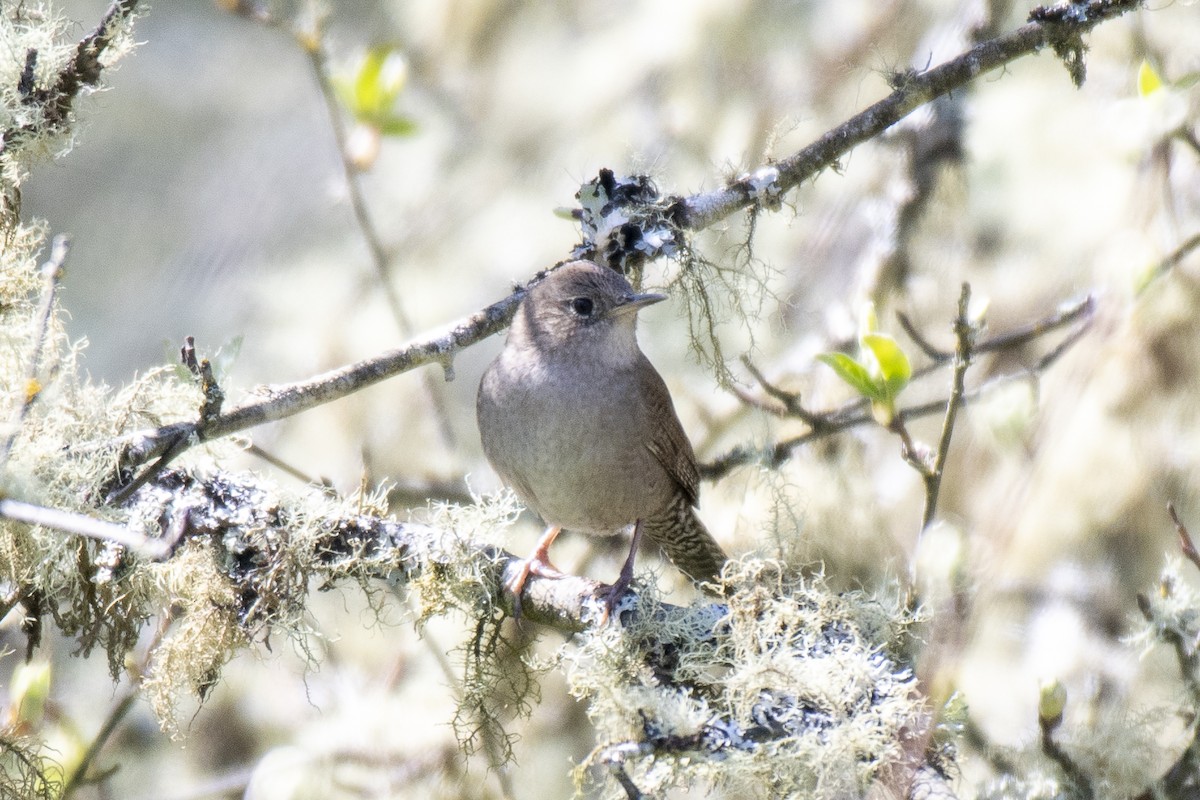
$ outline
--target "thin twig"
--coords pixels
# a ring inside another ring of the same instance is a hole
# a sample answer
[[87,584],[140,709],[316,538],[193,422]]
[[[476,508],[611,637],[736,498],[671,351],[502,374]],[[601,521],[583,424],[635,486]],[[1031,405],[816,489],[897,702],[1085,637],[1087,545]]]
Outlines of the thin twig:
[[246,449],[246,452],[259,458],[276,468],[305,484],[328,488],[332,488],[332,481],[324,477],[318,479],[306,473],[294,465],[271,453],[254,443],[250,443]]
[[44,281],[41,307],[38,312],[38,331],[29,363],[24,384],[20,388],[23,398],[15,411],[9,434],[5,439],[0,454],[0,468],[7,464],[16,439],[20,434],[24,422],[44,388],[41,376],[44,355],[49,338],[50,324],[55,310],[66,258],[70,249],[70,238],[60,234],[54,237],[49,258],[41,269]]
[[1200,247],[1200,232],[1191,236],[1158,263],[1152,273],[1151,278],[1153,279],[1161,276],[1175,268],[1192,252]]
[[980,342],[973,348],[976,353],[991,352],[1019,347],[1037,339],[1054,330],[1075,323],[1078,319],[1088,324],[1096,309],[1095,295],[1088,294],[1079,300],[1066,304],[1047,317],[1032,323],[992,337]]
[[[719,479],[737,467],[752,464],[762,464],[774,468],[790,458],[795,450],[814,441],[864,425],[876,423],[865,400],[855,399],[836,409],[825,412],[805,411],[817,421],[807,432],[764,447],[739,445],[699,467],[701,478],[710,481]],[[1090,295],[1081,301],[1062,308],[1045,319],[975,344],[972,353],[997,351],[1006,347],[1021,346],[1068,324],[1077,324],[1060,343],[1030,369],[997,376],[973,390],[963,392],[960,403],[964,404],[977,399],[998,387],[1019,380],[1024,380],[1049,366],[1069,349],[1091,325],[1095,309],[1095,299]],[[901,430],[911,420],[947,412],[947,400],[936,400],[899,409],[892,424]],[[940,365],[931,364],[914,371],[914,379],[931,374]]]
[[973,341],[977,328],[969,319],[970,284],[963,282],[958,307],[958,312],[954,324],[956,344],[951,392],[947,402],[941,435],[935,455],[932,470],[925,476],[926,498],[921,531],[927,530],[935,516],[942,478],[958,411],[963,404],[965,392],[965,377],[973,356]]
[[177,532],[173,541],[171,535],[161,539],[151,539],[136,533],[123,526],[79,514],[45,507],[6,498],[0,500],[0,517],[102,541],[110,541],[127,548],[150,560],[162,559],[170,554],[182,531]]
[[85,784],[99,782],[116,770],[116,766],[96,777],[89,777],[90,768],[131,708],[139,696],[149,662],[175,618],[175,612],[168,610],[159,620],[158,626],[145,648],[142,658],[138,661],[127,662],[127,671],[132,684],[125,692],[120,700],[110,711],[100,729],[90,743],[82,758],[68,779],[61,795],[62,800],[68,800],[77,788]]
[[[1076,336],[1087,328],[1096,310],[1096,300],[1094,295],[1088,294],[1078,300],[1063,304],[1048,316],[978,342],[972,347],[975,354],[1014,349],[1037,340],[1057,329],[1080,322],[1080,327],[1070,335]],[[897,317],[906,333],[931,360],[931,364],[913,374],[919,377],[955,358],[955,351],[942,350],[928,340],[904,313],[898,313]]]
[[939,349],[926,339],[922,333],[918,330],[905,312],[899,311],[895,315],[901,327],[917,347],[935,364],[940,364],[953,358],[953,354]]
[[61,800],[69,800],[78,788],[87,783],[95,783],[94,779],[88,777],[91,766],[104,746],[133,706],[140,694],[140,686],[133,686],[125,691],[116,705],[112,708],[100,729],[89,744],[87,749],[62,789]]
[[1039,718],[1041,748],[1042,752],[1056,764],[1073,785],[1081,800],[1091,800],[1094,796],[1094,790],[1090,779],[1082,768],[1053,739],[1053,731],[1062,720],[1048,720]]
[[[359,171],[351,161],[348,150],[348,135],[337,94],[330,78],[327,54],[321,41],[322,33],[319,29],[304,48],[323,99],[338,151],[338,157],[354,217],[368,250],[378,283],[401,335],[405,337],[412,335],[413,324],[392,281],[391,269],[392,259],[386,250],[369,210],[362,187]],[[438,423],[443,442],[452,450],[456,445],[456,439],[441,387],[433,375],[425,374],[422,378],[424,389]]]
[[[743,397],[744,401],[775,414],[783,416],[792,416],[800,419],[815,429],[819,428],[824,422],[823,417],[808,410],[802,405],[800,394],[787,391],[770,382],[751,360],[744,354],[741,358],[742,363],[767,394],[783,404],[782,413],[774,408],[768,405],[756,400],[747,394]],[[744,396],[739,393],[739,397]]]
[[1167,507],[1168,513],[1176,529],[1182,554],[1195,566],[1200,570],[1200,555],[1188,530],[1179,517],[1173,503],[1168,503]]

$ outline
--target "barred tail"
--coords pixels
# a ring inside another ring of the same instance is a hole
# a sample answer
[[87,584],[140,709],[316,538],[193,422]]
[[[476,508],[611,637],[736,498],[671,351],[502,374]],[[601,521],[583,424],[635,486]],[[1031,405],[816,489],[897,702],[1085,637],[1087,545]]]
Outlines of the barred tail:
[[689,501],[683,494],[679,492],[673,499],[669,506],[660,513],[642,520],[643,532],[648,538],[659,546],[672,563],[695,581],[717,582],[722,568],[728,557],[697,516]]

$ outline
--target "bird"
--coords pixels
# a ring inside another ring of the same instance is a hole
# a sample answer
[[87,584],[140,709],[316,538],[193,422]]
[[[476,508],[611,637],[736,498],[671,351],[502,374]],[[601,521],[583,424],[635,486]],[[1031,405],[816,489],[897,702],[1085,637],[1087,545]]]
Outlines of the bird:
[[695,454],[676,412],[664,380],[639,347],[636,329],[638,311],[668,298],[660,293],[637,293],[621,273],[593,262],[577,259],[549,272],[520,302],[503,349],[483,372],[477,395],[477,418],[484,455],[503,481],[548,527],[508,585],[514,597],[514,616],[520,617],[520,597],[529,576],[564,577],[549,560],[549,549],[562,528],[597,536],[616,535],[633,525],[631,548],[616,582],[608,589],[604,620],[632,581],[635,556],[643,535],[658,546],[672,563],[691,579],[716,585],[727,556],[696,514],[700,479]]

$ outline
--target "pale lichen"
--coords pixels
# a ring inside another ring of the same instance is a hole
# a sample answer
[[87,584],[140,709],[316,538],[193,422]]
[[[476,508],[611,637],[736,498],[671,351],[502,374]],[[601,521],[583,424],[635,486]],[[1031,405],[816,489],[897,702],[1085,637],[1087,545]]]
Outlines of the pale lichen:
[[611,625],[589,631],[562,652],[574,695],[586,701],[599,744],[579,773],[581,783],[599,782],[606,796],[619,797],[624,788],[596,772],[602,767],[619,772],[641,791],[654,796],[673,787],[760,787],[749,795],[833,797],[859,794],[875,782],[913,771],[925,754],[908,752],[906,743],[922,741],[931,726],[911,672],[895,659],[909,617],[896,605],[858,593],[835,593],[820,582],[790,573],[771,562],[748,559],[732,567],[729,603],[680,608],[662,606],[651,594],[643,594],[638,612],[624,630]]

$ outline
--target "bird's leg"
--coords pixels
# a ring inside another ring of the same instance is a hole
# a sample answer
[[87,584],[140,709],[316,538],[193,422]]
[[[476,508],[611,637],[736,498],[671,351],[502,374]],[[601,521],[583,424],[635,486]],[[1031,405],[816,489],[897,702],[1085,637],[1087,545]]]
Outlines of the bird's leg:
[[561,531],[561,526],[548,526],[539,539],[530,555],[521,562],[519,570],[515,576],[506,583],[506,587],[511,591],[514,597],[514,617],[519,619],[521,615],[521,596],[530,574],[548,578],[561,578],[565,575],[550,562],[548,550]]
[[632,584],[634,564],[642,536],[642,520],[638,519],[635,525],[630,550],[616,581],[607,588],[604,613],[601,619],[601,625],[606,623],[620,598]]

